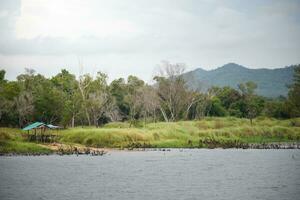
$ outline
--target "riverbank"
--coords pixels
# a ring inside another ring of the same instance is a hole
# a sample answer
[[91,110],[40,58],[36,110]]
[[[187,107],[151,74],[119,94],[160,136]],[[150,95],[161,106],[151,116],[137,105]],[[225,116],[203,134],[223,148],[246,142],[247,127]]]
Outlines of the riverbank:
[[136,151],[140,152],[141,151],[156,151],[167,152],[171,151],[176,150],[182,151],[188,149],[265,149],[263,150],[270,149],[300,149],[300,143],[274,143],[252,144],[244,144],[243,146],[230,148],[217,147],[211,148],[126,148],[122,149],[110,148],[102,148],[82,147],[78,148],[75,144],[75,146],[60,144],[56,143],[56,145],[61,146],[57,148],[53,148],[53,144],[44,145],[40,145],[44,147],[49,151],[24,151],[20,152],[14,151],[3,153],[1,151],[0,156],[31,156],[54,155],[78,155],[103,156],[110,152],[127,151],[135,152]]
[[[89,127],[81,127],[71,128],[59,131],[50,132],[58,135],[56,143],[61,145],[65,154],[73,154],[74,150],[68,150],[69,147],[80,149],[77,154],[84,152],[84,149],[91,149],[99,151],[105,149],[131,150],[138,149],[152,149],[183,148],[234,148],[281,149],[299,148],[300,138],[300,118],[285,120],[280,120],[265,118],[259,118],[254,120],[252,126],[249,121],[250,120],[228,117],[222,118],[206,118],[196,121],[189,121],[149,123],[145,124],[141,123],[133,127],[128,123],[110,123],[101,128]],[[55,144],[35,143],[26,141],[27,134],[18,129],[6,128],[0,128],[0,154],[12,153],[19,154],[50,154],[59,152],[59,148],[54,148]]]

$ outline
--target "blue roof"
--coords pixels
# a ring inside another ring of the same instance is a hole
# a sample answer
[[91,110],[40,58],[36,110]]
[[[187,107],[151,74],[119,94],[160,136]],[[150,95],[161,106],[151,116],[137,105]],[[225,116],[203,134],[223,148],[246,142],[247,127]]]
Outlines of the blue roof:
[[29,130],[41,127],[42,126],[43,126],[47,125],[42,122],[36,122],[34,123],[29,125],[23,128],[22,130],[26,130],[24,131]]

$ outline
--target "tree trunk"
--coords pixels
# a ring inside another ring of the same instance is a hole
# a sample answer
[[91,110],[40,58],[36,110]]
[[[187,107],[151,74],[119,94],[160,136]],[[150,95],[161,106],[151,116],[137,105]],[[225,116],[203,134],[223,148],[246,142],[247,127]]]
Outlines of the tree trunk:
[[91,123],[90,118],[86,107],[85,109],[85,113],[88,121],[88,125],[91,126]]
[[72,117],[71,127],[74,128],[75,122],[75,118],[74,113]]
[[162,107],[160,107],[161,112],[166,122],[168,122],[169,121],[164,110],[163,111]]

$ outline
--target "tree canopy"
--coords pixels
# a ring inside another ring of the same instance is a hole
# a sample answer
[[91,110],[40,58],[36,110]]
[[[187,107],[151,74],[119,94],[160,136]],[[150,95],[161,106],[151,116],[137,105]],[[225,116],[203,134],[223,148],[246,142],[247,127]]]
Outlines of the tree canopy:
[[171,121],[199,119],[205,116],[234,116],[252,119],[260,115],[278,118],[300,117],[300,65],[296,66],[293,84],[289,86],[289,93],[287,98],[268,99],[256,94],[257,85],[253,82],[239,83],[238,90],[228,87],[213,87],[206,91],[202,92],[188,88],[186,83],[182,76],[185,68],[185,64],[164,62],[160,66],[160,71],[154,78],[155,84],[149,85],[137,77],[130,75],[126,80],[122,78],[116,79],[108,83],[108,75],[99,71],[95,76],[87,74],[77,77],[64,69],[59,73],[51,78],[47,78],[31,69],[26,69],[25,73],[19,75],[15,81],[9,81],[5,79],[5,71],[0,69],[0,126],[23,127],[33,121],[41,121],[66,126],[91,125],[100,126],[104,123],[111,121],[130,121],[131,124],[143,121],[145,123],[149,121]]

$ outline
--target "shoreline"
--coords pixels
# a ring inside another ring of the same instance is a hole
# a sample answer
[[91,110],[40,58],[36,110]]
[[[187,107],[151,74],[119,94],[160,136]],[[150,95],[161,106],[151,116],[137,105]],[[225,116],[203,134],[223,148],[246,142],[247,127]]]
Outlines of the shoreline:
[[185,149],[199,149],[197,150],[204,149],[210,150],[217,149],[237,149],[235,150],[244,149],[259,149],[263,150],[270,149],[282,149],[280,150],[289,149],[300,149],[300,143],[296,142],[287,143],[283,143],[277,142],[279,143],[260,143],[244,144],[237,147],[223,147],[219,146],[198,148],[191,148],[187,147],[183,148],[122,148],[124,149],[116,148],[101,148],[89,147],[78,145],[69,145],[57,143],[50,144],[44,145],[46,144],[39,144],[39,145],[50,149],[53,152],[35,152],[19,153],[15,152],[5,153],[0,153],[0,156],[37,156],[54,155],[58,155],[62,156],[67,155],[76,155],[103,156],[111,152],[132,152],[151,151],[155,151],[168,152],[173,150],[177,150],[181,151]]

